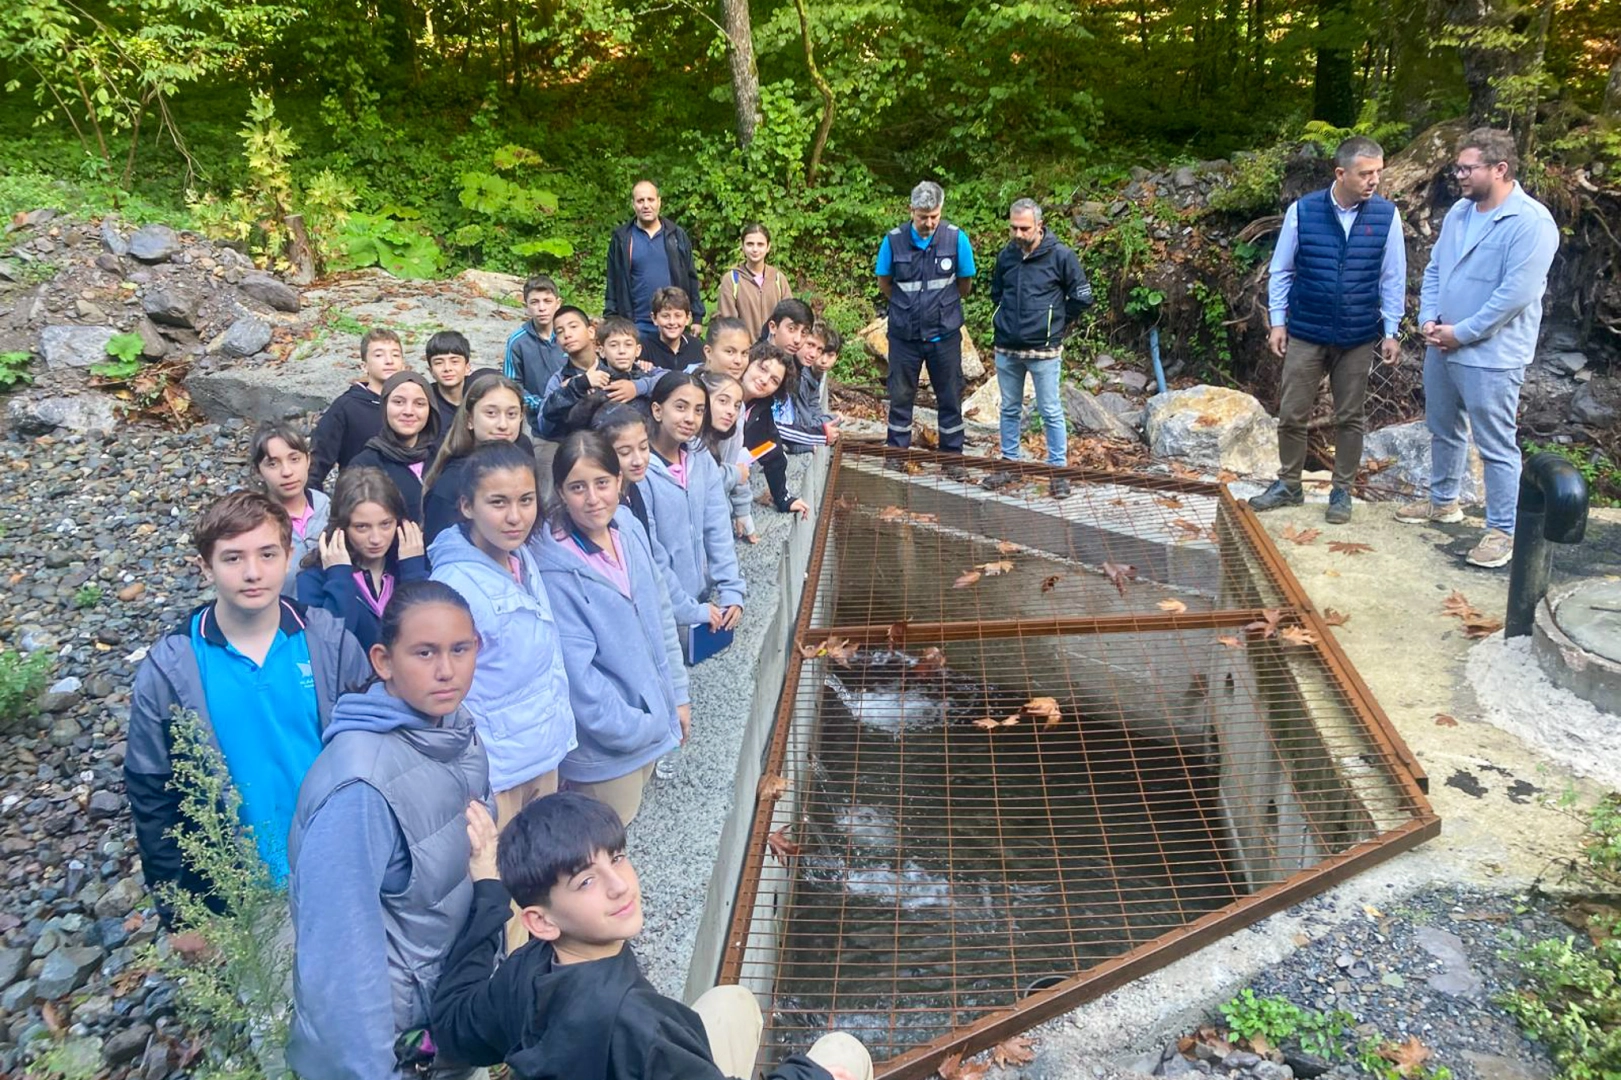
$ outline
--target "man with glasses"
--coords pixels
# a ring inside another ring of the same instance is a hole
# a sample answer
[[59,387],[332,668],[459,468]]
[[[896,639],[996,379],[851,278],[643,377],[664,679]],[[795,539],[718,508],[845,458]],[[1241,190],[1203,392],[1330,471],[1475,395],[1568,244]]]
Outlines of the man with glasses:
[[1396,520],[1407,522],[1457,522],[1463,518],[1458,499],[1471,432],[1484,464],[1487,530],[1466,561],[1480,567],[1500,567],[1511,559],[1521,462],[1516,419],[1520,388],[1536,347],[1548,274],[1559,243],[1558,229],[1547,208],[1527,194],[1516,181],[1517,157],[1512,136],[1501,129],[1479,128],[1467,134],[1459,145],[1454,172],[1463,196],[1448,212],[1424,274],[1419,319],[1427,348],[1423,375],[1427,426],[1431,434],[1431,479],[1429,496],[1400,506]]
[[1324,376],[1328,375],[1334,406],[1334,470],[1326,521],[1343,525],[1352,517],[1351,489],[1361,461],[1365,427],[1365,403],[1369,376],[1376,353],[1388,365],[1400,359],[1398,332],[1405,305],[1406,259],[1402,226],[1394,204],[1375,193],[1385,163],[1382,148],[1373,139],[1357,136],[1343,141],[1335,151],[1335,180],[1329,187],[1300,198],[1287,210],[1269,269],[1269,349],[1283,361],[1278,421],[1280,469],[1275,483],[1248,503],[1258,511],[1303,504],[1301,476],[1306,457],[1308,421]]

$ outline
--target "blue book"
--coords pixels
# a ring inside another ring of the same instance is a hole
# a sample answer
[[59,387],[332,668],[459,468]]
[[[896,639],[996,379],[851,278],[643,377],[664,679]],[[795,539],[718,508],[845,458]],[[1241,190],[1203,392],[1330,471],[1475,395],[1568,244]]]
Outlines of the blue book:
[[707,624],[696,624],[689,628],[686,652],[688,666],[694,666],[725,649],[732,644],[735,637],[735,630],[711,630]]

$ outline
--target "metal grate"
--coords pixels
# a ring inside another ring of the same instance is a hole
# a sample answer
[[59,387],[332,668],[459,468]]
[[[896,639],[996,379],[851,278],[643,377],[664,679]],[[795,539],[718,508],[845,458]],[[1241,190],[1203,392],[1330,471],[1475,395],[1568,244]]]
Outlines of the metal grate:
[[748,985],[769,1002],[764,1056],[775,1060],[838,1028],[864,1040],[886,1078],[928,1076],[946,1054],[983,1049],[1437,833],[1440,825],[1424,797],[1426,780],[1254,518],[1221,487],[1173,479],[1068,470],[1075,494],[1054,500],[1046,467],[1014,466],[1017,482],[990,493],[978,481],[1007,464],[850,444],[834,456],[786,677],[719,979]]

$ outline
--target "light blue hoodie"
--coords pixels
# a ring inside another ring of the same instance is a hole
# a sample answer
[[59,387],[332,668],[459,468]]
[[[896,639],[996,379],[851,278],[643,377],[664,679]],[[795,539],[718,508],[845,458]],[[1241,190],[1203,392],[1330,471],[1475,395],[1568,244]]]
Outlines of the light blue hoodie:
[[560,777],[578,783],[596,783],[623,776],[659,758],[680,744],[680,728],[676,707],[687,702],[684,665],[665,589],[645,535],[629,508],[621,507],[613,519],[629,577],[631,598],[544,526],[535,542],[542,575],[556,615],[568,677],[570,700],[577,722],[578,746],[561,762]]
[[668,465],[656,453],[652,456],[648,472],[640,484],[657,541],[666,549],[674,573],[689,597],[703,601],[714,588],[719,606],[743,605],[746,589],[737,561],[729,505],[720,466],[707,450],[687,452],[687,485],[683,488],[670,474]]
[[428,549],[433,579],[455,588],[469,603],[480,638],[476,674],[465,704],[475,718],[488,754],[492,790],[502,792],[555,769],[575,744],[575,721],[569,707],[568,681],[559,648],[557,623],[530,549],[518,550],[524,584],[469,542],[462,526],[442,530]]

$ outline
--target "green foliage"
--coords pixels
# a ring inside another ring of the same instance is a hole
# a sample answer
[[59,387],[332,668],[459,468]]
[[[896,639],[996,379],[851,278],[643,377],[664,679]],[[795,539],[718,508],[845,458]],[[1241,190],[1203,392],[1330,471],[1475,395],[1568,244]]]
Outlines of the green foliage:
[[45,686],[51,667],[51,656],[42,650],[25,656],[17,651],[5,650],[0,652],[0,719],[7,720],[27,719],[37,711],[38,699]]
[[1292,143],[1278,142],[1257,151],[1241,154],[1235,159],[1234,168],[1222,184],[1213,190],[1208,200],[1208,206],[1213,211],[1253,217],[1277,211],[1284,167],[1292,148]]
[[33,383],[33,376],[29,369],[33,355],[27,351],[0,352],[0,391],[12,390]]
[[78,609],[88,609],[97,606],[103,597],[103,591],[101,587],[93,584],[86,584],[79,587],[73,598],[73,606]]
[[351,269],[376,265],[400,278],[429,278],[439,271],[443,259],[442,252],[433,238],[420,223],[421,211],[390,204],[377,214],[353,213],[343,220],[333,239],[334,248],[329,257],[329,265],[334,269]]
[[1124,306],[1125,313],[1135,317],[1149,317],[1149,321],[1156,321],[1165,299],[1165,294],[1160,290],[1141,285],[1132,288]]
[[112,336],[107,343],[106,352],[113,359],[93,365],[90,369],[93,375],[112,380],[127,380],[140,370],[142,351],[144,344],[139,334],[130,331]]
[[1235,383],[1233,367],[1232,338],[1227,324],[1230,314],[1229,303],[1220,291],[1201,280],[1193,280],[1189,286],[1190,297],[1199,305],[1200,315],[1199,343],[1209,359],[1206,364],[1206,369],[1226,382]]
[[531,170],[543,163],[538,153],[510,143],[498,149],[491,158],[497,173],[471,170],[461,173],[458,200],[467,220],[449,235],[452,247],[466,251],[474,261],[502,268],[526,269],[541,255],[553,261],[573,255],[573,244],[560,237],[537,237],[534,233],[558,211],[558,197],[552,191],[527,185],[498,173]]
[[177,1005],[184,1018],[211,1033],[210,1062],[213,1075],[272,1080],[291,1074],[269,1068],[276,1056],[265,1051],[285,1045],[290,1013],[291,942],[285,896],[275,888],[250,832],[240,825],[241,797],[231,783],[223,759],[195,713],[175,708],[172,726],[174,741],[172,787],[181,793],[181,825],[175,833],[184,861],[202,878],[223,914],[215,914],[203,898],[171,886],[164,897],[173,907],[177,926],[200,937],[203,947],[186,959],[173,950],[159,956],[160,968],[178,984]]
[[1302,1008],[1279,996],[1258,997],[1252,989],[1246,988],[1219,1009],[1232,1035],[1248,1040],[1260,1035],[1275,1046],[1289,1040],[1296,1040],[1307,1053],[1329,1060],[1343,1058],[1342,1040],[1355,1024],[1355,1018],[1341,1009],[1327,1013]]
[[1536,453],[1549,452],[1556,454],[1572,464],[1579,472],[1588,486],[1591,504],[1603,507],[1621,505],[1621,469],[1602,450],[1569,444],[1549,443],[1528,440],[1522,444],[1523,452],[1528,456]]

